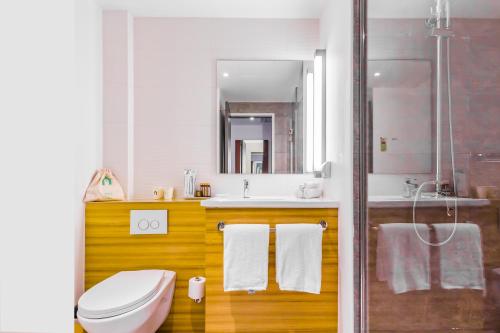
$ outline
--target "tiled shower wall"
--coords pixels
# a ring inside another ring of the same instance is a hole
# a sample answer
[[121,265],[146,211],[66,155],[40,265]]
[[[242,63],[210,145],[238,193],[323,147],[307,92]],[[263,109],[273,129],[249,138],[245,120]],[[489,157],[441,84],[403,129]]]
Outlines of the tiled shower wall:
[[471,186],[482,185],[493,185],[500,186],[500,164],[489,162],[476,162],[467,154],[488,153],[500,153],[500,24],[500,20],[484,20],[462,19],[453,21],[453,29],[456,35],[451,44],[451,60],[453,103],[453,118],[456,151],[459,158],[459,166],[469,172]]
[[[468,175],[468,181],[471,188],[478,185],[495,185],[500,187],[499,163],[475,161],[472,156],[478,153],[500,153],[500,68],[500,19],[458,19],[454,18],[451,23],[454,36],[451,40],[451,51],[452,111],[457,169],[462,170]],[[433,61],[433,71],[435,71],[434,63],[435,57],[435,38],[430,36],[423,19],[368,19],[368,60],[397,59],[424,59]],[[449,141],[445,140],[443,147],[443,173],[451,181],[451,160]],[[443,112],[443,138],[448,138],[448,121],[446,107]],[[401,177],[395,176],[384,176],[384,181],[401,182]],[[370,185],[376,184],[381,175],[371,175]],[[434,138],[423,138],[432,140],[434,147],[435,143]],[[386,184],[387,189],[395,187]],[[433,123],[433,133],[435,133],[435,123]],[[435,110],[433,110],[433,119],[435,119]]]

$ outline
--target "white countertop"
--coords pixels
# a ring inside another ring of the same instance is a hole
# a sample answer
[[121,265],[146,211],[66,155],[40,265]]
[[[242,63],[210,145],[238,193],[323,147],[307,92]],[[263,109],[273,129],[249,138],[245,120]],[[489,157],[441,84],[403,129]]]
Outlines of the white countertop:
[[337,201],[319,198],[315,199],[301,199],[293,197],[273,197],[253,196],[249,198],[235,197],[223,197],[221,196],[202,201],[201,206],[209,208],[339,208],[339,202]]
[[[376,196],[369,196],[368,201],[368,206],[371,208],[382,208],[405,207],[413,207],[414,198],[407,198],[400,195],[378,195]],[[438,207],[445,206],[447,201],[449,204],[454,205],[454,198],[443,198],[421,197],[417,203],[417,207]],[[490,200],[486,199],[464,198],[458,198],[457,203],[458,206],[474,207],[487,206],[491,204]]]

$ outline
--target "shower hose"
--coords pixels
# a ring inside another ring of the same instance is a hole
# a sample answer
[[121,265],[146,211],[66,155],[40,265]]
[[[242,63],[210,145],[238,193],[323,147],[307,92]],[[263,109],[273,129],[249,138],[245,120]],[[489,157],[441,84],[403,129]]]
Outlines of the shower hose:
[[[413,227],[416,234],[421,241],[427,245],[437,247],[444,245],[452,239],[456,231],[458,220],[458,203],[457,192],[453,198],[445,198],[447,209],[448,216],[450,211],[449,203],[452,199],[454,202],[454,208],[453,212],[454,218],[454,226],[450,235],[443,241],[435,243],[425,239],[419,233],[416,223],[416,213],[417,203],[425,186],[431,184],[436,185],[436,180],[424,182],[418,187],[413,204]],[[454,142],[453,133],[451,97],[451,82],[450,59],[450,39],[447,37],[446,42],[447,70],[447,82],[448,112],[449,128],[450,146],[452,170],[453,186],[455,193],[456,191],[455,159],[454,157]],[[440,193],[436,193],[436,198],[439,198]],[[436,111],[440,113],[440,110]]]

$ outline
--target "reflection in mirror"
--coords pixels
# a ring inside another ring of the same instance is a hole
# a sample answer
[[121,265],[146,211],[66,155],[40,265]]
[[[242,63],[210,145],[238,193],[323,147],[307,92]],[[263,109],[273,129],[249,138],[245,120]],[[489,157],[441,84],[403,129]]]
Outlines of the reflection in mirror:
[[231,166],[231,173],[250,173],[254,174],[269,173],[273,166],[273,153],[272,143],[275,142],[274,138],[274,115],[258,114],[238,114],[240,115],[230,116],[228,120],[231,137],[231,142],[228,143],[231,150],[231,160],[235,162]]
[[432,172],[432,139],[431,74],[431,65],[429,61],[423,60],[368,60],[367,90],[368,104],[369,139],[369,148],[370,152],[369,167],[370,172],[376,174],[423,174]]
[[[315,146],[320,146],[324,141],[324,103],[314,101],[314,85],[324,87],[323,75],[314,81],[314,61],[289,60],[257,61],[217,61],[218,86],[219,172],[224,173],[262,174],[271,173],[300,173],[311,172],[315,164],[323,162],[325,156],[320,152],[315,152]],[[322,108],[319,112],[315,112],[315,108]]]
[[236,145],[240,146],[240,153],[239,157],[236,157],[236,168],[242,173],[260,174],[269,172],[269,140],[238,140]]

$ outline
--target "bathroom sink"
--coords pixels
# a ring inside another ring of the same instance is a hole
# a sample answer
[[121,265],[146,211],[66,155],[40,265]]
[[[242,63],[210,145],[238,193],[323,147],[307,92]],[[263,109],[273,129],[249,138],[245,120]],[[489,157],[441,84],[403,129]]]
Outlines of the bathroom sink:
[[251,196],[247,198],[232,196],[219,196],[202,201],[201,205],[210,208],[334,208],[338,207],[338,202],[336,201],[319,198],[315,199],[301,199],[293,197],[279,196]]
[[252,196],[244,198],[242,197],[227,197],[221,196],[223,197],[216,197],[213,199],[224,201],[281,201],[286,200],[291,198],[280,197],[262,196]]

